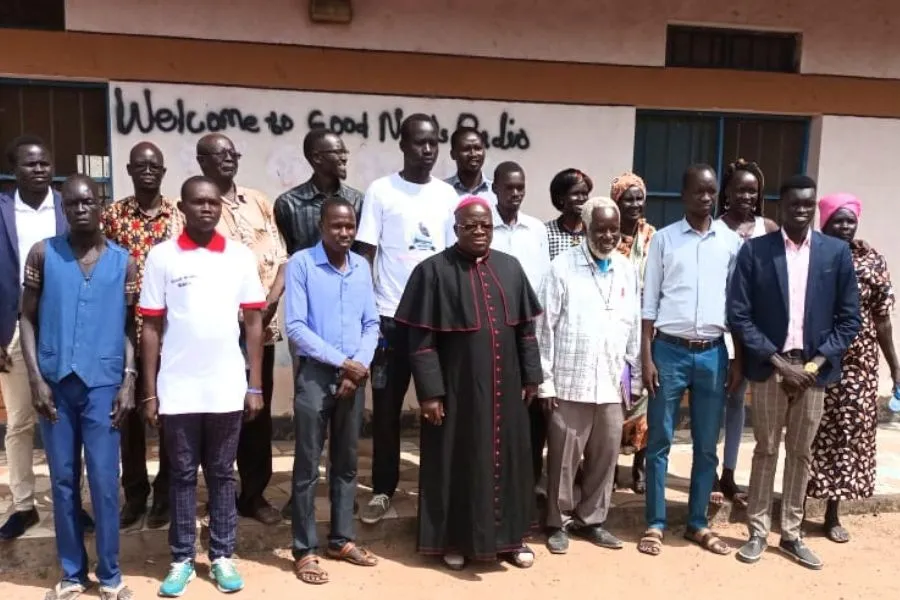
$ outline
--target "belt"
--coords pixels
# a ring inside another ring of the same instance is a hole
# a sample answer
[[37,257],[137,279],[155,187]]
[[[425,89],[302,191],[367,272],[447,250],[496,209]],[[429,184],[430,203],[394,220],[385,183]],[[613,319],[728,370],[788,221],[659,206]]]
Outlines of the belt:
[[687,339],[670,335],[657,331],[656,338],[660,340],[686,348],[692,351],[705,351],[719,346],[724,344],[724,338],[721,336],[714,339]]

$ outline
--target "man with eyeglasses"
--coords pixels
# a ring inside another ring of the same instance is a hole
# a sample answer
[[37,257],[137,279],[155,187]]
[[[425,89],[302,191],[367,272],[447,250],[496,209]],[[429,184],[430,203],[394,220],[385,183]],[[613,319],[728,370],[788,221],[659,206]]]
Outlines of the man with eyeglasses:
[[256,257],[259,276],[268,295],[267,306],[263,312],[264,344],[262,367],[262,387],[264,407],[257,418],[242,426],[237,454],[237,464],[241,482],[241,490],[237,502],[238,511],[242,516],[254,519],[268,525],[274,525],[281,521],[281,514],[262,496],[272,476],[272,428],[271,407],[274,379],[275,344],[281,337],[276,318],[277,306],[283,287],[283,279],[277,277],[278,270],[287,258],[285,248],[276,226],[272,202],[262,192],[236,185],[235,180],[241,155],[229,138],[221,134],[208,134],[199,140],[197,146],[197,160],[203,175],[213,180],[222,192],[223,201],[221,217],[216,229],[223,236],[248,246]]
[[[129,252],[137,267],[137,294],[139,294],[146,257],[152,247],[177,235],[183,227],[182,215],[173,200],[162,195],[159,189],[166,172],[163,153],[151,142],[141,141],[132,148],[127,169],[133,184],[134,194],[113,203],[105,208],[102,218],[103,230],[107,238]],[[120,515],[120,527],[125,528],[135,525],[147,512],[147,501],[151,491],[146,461],[146,443],[144,422],[140,411],[133,411],[126,416],[121,428],[122,485],[125,498]],[[159,470],[152,486],[153,496],[150,510],[147,514],[146,525],[151,528],[161,528],[169,522],[169,466],[163,438],[164,433],[160,429]],[[134,351],[139,352],[142,316],[135,312],[137,340]],[[136,391],[143,390],[143,376],[140,361],[136,361],[137,367]]]

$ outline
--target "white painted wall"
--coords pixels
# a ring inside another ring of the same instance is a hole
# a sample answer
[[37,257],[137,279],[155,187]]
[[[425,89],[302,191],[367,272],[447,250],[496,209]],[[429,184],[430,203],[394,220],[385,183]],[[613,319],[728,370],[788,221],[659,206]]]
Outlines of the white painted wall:
[[[272,200],[282,192],[306,180],[312,172],[303,157],[301,147],[311,113],[319,109],[328,123],[333,115],[368,124],[368,134],[352,133],[343,136],[350,153],[348,183],[363,190],[372,181],[403,166],[397,142],[390,135],[386,122],[397,108],[407,114],[422,112],[435,115],[448,137],[462,112],[477,116],[480,127],[502,146],[512,141],[515,148],[492,148],[488,150],[487,171],[503,160],[516,160],[526,169],[528,190],[524,211],[546,221],[557,214],[550,204],[548,190],[551,177],[562,168],[577,167],[589,173],[597,183],[597,191],[607,194],[610,179],[632,166],[635,111],[630,107],[553,105],[267,90],[227,87],[111,82],[111,148],[114,194],[118,199],[131,193],[131,183],[125,170],[130,148],[140,140],[151,140],[163,150],[168,171],[162,187],[165,194],[176,197],[185,178],[198,173],[195,145],[204,132],[192,133],[188,128],[198,129],[210,111],[219,115],[224,108],[237,109],[245,128],[229,127],[222,131],[231,138],[242,155],[237,182],[266,192]],[[289,361],[284,348],[280,350],[276,380],[277,414],[288,412],[291,399]],[[455,171],[444,144],[434,174],[446,178]],[[283,126],[283,114],[294,124],[292,129],[280,133],[265,120],[274,112],[276,125]],[[153,121],[146,103],[146,93],[151,97]],[[387,115],[382,136],[382,113]],[[507,117],[505,130],[501,124],[505,113]],[[184,115],[184,122],[179,124],[179,113]]]
[[715,0],[396,0],[353,0],[354,19],[350,25],[322,25],[309,22],[307,0],[68,0],[66,7],[67,28],[71,30],[350,48],[593,63],[663,66],[665,57],[665,31],[668,23],[703,24],[803,32],[801,72],[869,77],[900,78],[900,3],[881,0],[748,0],[738,3]]
[[[897,191],[893,177],[900,159],[900,120],[894,119],[824,116],[815,122],[810,142],[820,139],[816,163],[811,163],[810,173],[817,178],[820,196],[837,192],[849,192],[858,196],[862,203],[859,235],[885,256],[896,283],[900,280],[900,244],[897,231]],[[890,387],[889,374],[883,362],[880,371],[883,393],[888,393]],[[900,324],[896,318],[898,311],[896,306],[894,311],[895,343],[900,349]]]

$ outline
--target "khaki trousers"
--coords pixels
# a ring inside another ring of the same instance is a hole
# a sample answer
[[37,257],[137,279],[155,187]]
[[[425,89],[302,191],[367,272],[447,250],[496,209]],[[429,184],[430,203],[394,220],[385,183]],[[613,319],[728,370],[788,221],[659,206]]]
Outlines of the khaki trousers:
[[[558,406],[549,417],[547,470],[548,474],[548,505],[547,526],[551,528],[563,528],[573,524],[577,526],[601,526],[606,520],[610,504],[619,452],[623,420],[623,409],[620,403],[594,404],[559,400]],[[576,489],[574,477],[583,455],[583,476],[580,489]]]
[[7,413],[7,425],[5,441],[11,491],[13,499],[13,511],[29,511],[34,505],[35,478],[33,468],[34,431],[36,420],[36,414],[32,406],[31,392],[26,368],[21,350],[18,325],[7,350],[12,362],[12,371],[0,373],[0,387]]
[[782,491],[781,532],[782,539],[792,541],[800,538],[804,502],[806,495],[811,455],[811,448],[824,411],[824,388],[810,388],[798,397],[789,398],[774,375],[764,382],[751,382],[753,402],[752,418],[756,445],[753,455],[749,489],[748,508],[749,527],[751,535],[767,536],[770,531],[772,497],[782,431],[786,427],[784,439],[786,453],[784,467]]

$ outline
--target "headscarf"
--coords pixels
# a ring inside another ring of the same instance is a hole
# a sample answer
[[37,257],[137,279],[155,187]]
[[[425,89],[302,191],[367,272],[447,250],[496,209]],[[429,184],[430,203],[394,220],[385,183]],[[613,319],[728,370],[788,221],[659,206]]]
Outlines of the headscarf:
[[820,229],[823,229],[835,212],[843,208],[848,210],[854,214],[858,219],[861,213],[861,202],[855,195],[847,193],[837,193],[822,197],[819,201],[820,223]]
[[614,179],[611,184],[610,196],[613,201],[617,203],[623,194],[632,187],[638,187],[646,195],[646,187],[642,178],[630,171],[622,174]]

